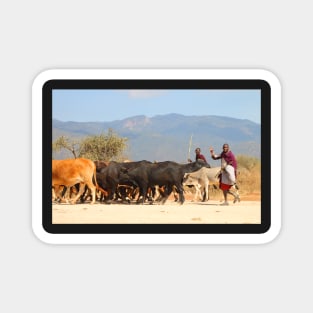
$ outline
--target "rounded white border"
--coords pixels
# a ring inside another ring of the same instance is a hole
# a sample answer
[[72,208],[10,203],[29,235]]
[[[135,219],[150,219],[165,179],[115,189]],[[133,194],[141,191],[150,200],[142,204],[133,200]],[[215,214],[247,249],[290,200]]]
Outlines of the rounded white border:
[[[56,244],[261,244],[270,242],[278,236],[281,228],[281,86],[279,80],[272,72],[261,69],[90,69],[55,69],[42,72],[35,79],[32,86],[32,227],[36,236],[45,243]],[[271,86],[271,228],[264,234],[139,234],[49,234],[42,228],[42,125],[42,86],[50,79],[263,79]]]

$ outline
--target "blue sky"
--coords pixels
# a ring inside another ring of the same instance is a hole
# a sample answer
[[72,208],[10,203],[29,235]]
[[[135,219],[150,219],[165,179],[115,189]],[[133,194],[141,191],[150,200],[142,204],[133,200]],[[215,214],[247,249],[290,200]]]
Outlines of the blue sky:
[[63,121],[72,121],[85,122],[98,121],[96,122],[119,120],[129,117],[139,115],[143,115],[150,117],[172,113],[176,113],[189,116],[196,116],[211,115],[226,116],[241,119],[247,119],[260,124],[261,108],[260,90],[53,90],[53,118]]

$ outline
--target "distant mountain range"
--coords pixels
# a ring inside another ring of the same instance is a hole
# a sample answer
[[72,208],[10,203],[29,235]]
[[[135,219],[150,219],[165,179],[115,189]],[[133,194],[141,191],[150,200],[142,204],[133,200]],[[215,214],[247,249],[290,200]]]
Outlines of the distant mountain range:
[[216,165],[214,161],[209,156],[209,147],[212,146],[217,154],[221,152],[221,148],[224,142],[229,143],[231,150],[236,154],[246,155],[260,158],[260,135],[261,129],[260,125],[249,120],[237,119],[228,117],[212,116],[186,116],[178,114],[169,114],[165,115],[158,115],[153,117],[139,116],[135,116],[120,120],[109,122],[64,122],[54,119],[53,122],[53,141],[62,135],[72,138],[79,138],[90,135],[98,135],[102,133],[107,133],[109,127],[119,136],[128,138],[128,144],[129,148],[126,152],[127,157],[132,160],[140,160],[144,159],[152,161],[158,161],[171,160],[179,162],[186,162],[189,155],[189,146],[191,140],[190,158],[194,159],[195,155],[194,151],[196,147],[200,147],[203,153],[207,158],[208,162]]

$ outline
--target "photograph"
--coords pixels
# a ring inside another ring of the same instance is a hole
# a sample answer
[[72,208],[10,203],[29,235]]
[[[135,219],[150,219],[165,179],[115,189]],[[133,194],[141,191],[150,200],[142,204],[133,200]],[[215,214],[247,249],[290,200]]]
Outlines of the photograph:
[[52,89],[52,224],[261,224],[261,89],[73,89],[56,89]]

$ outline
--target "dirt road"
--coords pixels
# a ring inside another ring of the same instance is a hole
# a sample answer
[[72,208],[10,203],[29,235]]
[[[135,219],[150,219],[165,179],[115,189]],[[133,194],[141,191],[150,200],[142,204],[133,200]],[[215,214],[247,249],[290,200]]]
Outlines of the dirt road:
[[261,223],[261,201],[242,201],[239,203],[229,203],[229,206],[222,206],[220,200],[210,200],[207,202],[196,202],[186,201],[182,206],[173,201],[168,200],[165,205],[149,204],[140,205],[134,204],[107,204],[97,203],[93,205],[88,203],[72,205],[68,204],[53,204],[52,207],[53,212],[52,217],[53,223],[60,224],[69,224],[73,223],[78,224],[151,224],[200,224],[208,223],[213,224],[256,224]]

